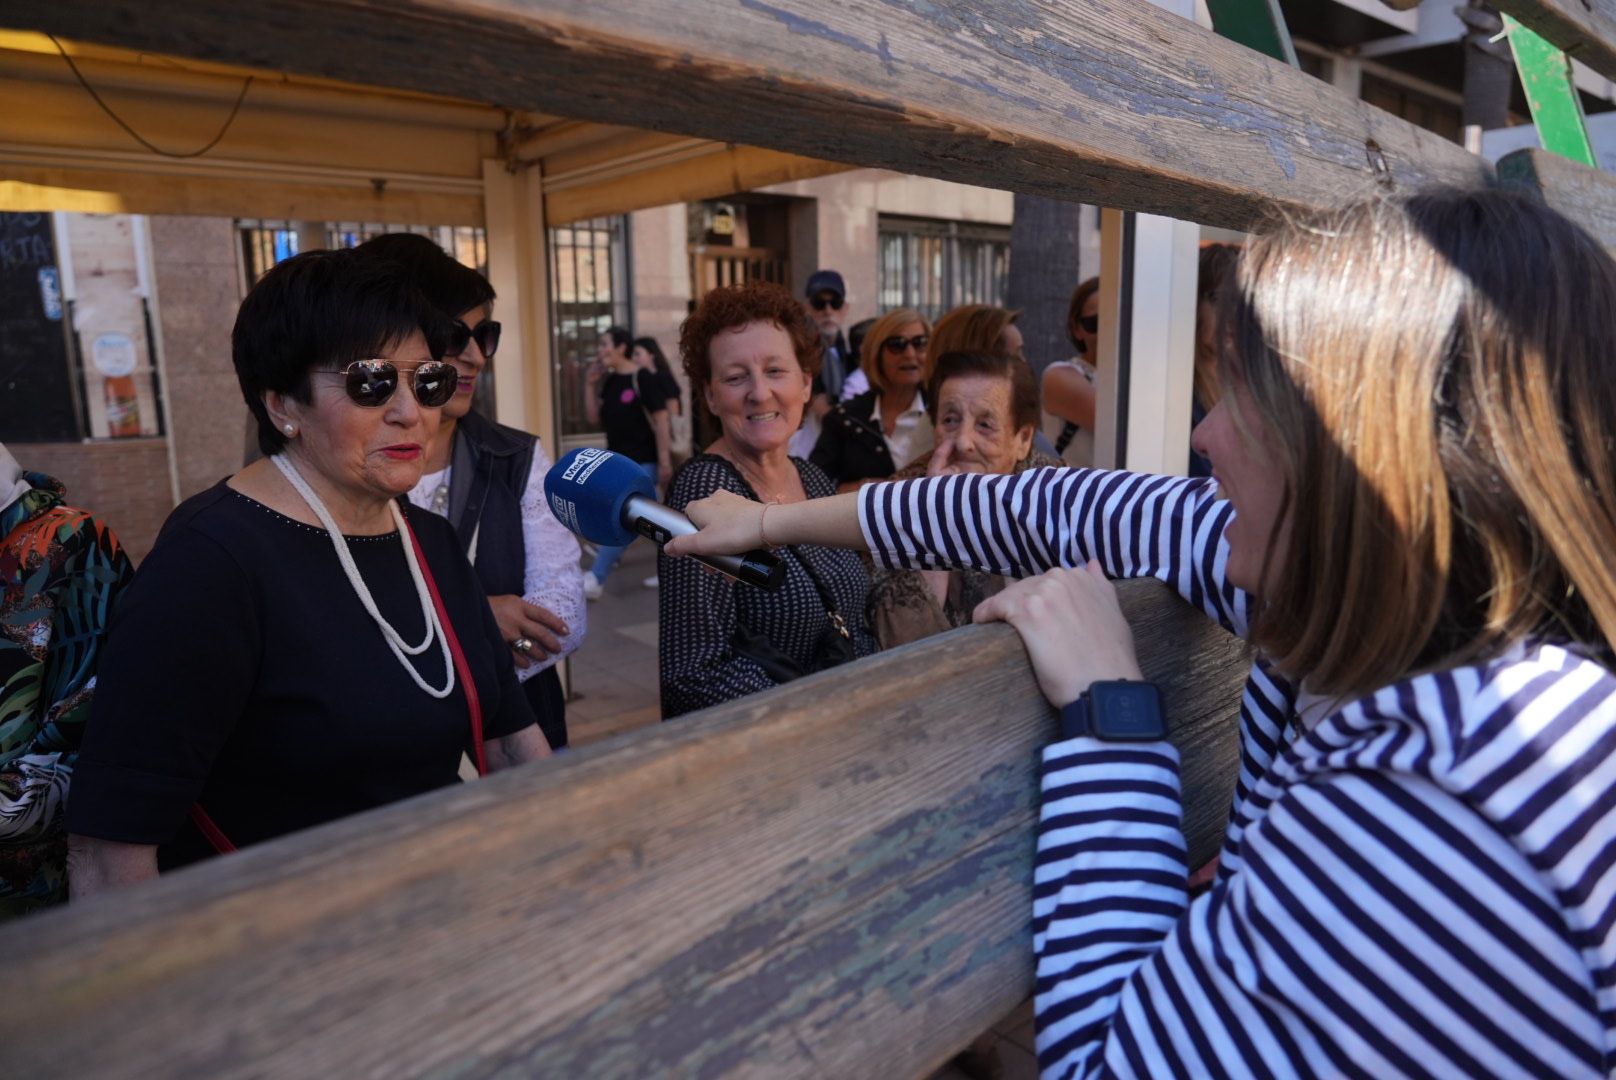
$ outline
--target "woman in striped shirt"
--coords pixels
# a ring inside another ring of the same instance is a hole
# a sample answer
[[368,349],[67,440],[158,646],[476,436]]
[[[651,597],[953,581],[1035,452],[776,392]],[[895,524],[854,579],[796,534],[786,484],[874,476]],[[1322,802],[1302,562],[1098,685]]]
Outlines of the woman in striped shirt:
[[1038,1051],[1045,1076],[1607,1076],[1616,1074],[1616,559],[1616,265],[1590,237],[1551,210],[1503,192],[1435,192],[1284,223],[1253,240],[1226,303],[1222,397],[1193,438],[1215,468],[1213,482],[1092,470],[1037,470],[1011,476],[963,475],[871,486],[852,496],[768,509],[719,497],[687,508],[704,532],[670,545],[670,553],[751,548],[760,540],[868,546],[889,567],[964,566],[1027,577],[983,606],[1021,631],[1041,685],[1057,708],[1077,699],[1094,680],[1140,677],[1130,637],[1106,578],[1155,576],[1259,649],[1241,706],[1241,768],[1214,887],[1192,902],[1187,895],[1176,751],[1165,740],[1124,745],[1078,736],[1046,747],[1034,907]]

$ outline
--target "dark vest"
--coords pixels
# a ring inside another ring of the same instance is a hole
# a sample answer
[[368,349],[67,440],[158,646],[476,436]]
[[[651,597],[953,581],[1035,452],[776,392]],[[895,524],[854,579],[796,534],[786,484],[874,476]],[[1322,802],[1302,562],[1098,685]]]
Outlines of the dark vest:
[[458,421],[451,459],[452,468],[447,516],[468,556],[475,538],[475,570],[489,595],[524,595],[525,555],[520,503],[528,482],[536,441],[532,435],[492,422],[474,412]]

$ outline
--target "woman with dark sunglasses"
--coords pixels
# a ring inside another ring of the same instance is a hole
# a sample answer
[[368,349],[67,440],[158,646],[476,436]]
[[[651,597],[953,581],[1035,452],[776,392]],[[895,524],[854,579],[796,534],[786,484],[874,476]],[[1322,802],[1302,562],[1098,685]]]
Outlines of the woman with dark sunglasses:
[[1095,360],[1097,356],[1099,279],[1094,277],[1082,282],[1073,293],[1068,310],[1067,331],[1076,353],[1070,360],[1052,362],[1046,369],[1042,379],[1043,431],[1054,447],[1056,453],[1068,466],[1092,467],[1097,390]]
[[394,232],[367,241],[360,250],[392,262],[439,312],[454,315],[444,358],[457,369],[457,391],[441,409],[438,433],[427,451],[423,474],[408,496],[414,504],[448,517],[483,586],[526,693],[552,750],[567,746],[564,693],[555,665],[583,642],[587,620],[577,540],[550,512],[542,485],[552,461],[535,435],[494,422],[472,408],[477,388],[498,347],[500,324],[491,320],[495,291],[483,275],[457,261],[426,236]]
[[400,499],[418,482],[444,406],[457,392],[457,372],[442,361],[446,324],[396,267],[358,251],[317,251],[284,261],[264,276],[243,301],[233,333],[233,363],[265,457],[177,507],[114,612],[68,807],[70,893],[75,898],[153,877],[163,870],[458,782],[463,755],[491,770],[549,754],[482,586],[449,523]]
[[886,479],[902,467],[929,454],[935,441],[922,390],[930,373],[927,348],[930,326],[920,312],[900,308],[881,316],[864,336],[860,366],[867,374],[872,389],[836,405],[827,416],[809,459],[829,476],[839,491],[849,491],[873,480]]

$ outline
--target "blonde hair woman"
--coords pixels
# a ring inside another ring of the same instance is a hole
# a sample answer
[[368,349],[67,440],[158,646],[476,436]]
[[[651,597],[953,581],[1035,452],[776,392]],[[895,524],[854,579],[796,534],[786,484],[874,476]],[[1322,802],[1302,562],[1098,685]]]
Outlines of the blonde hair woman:
[[[1044,692],[1061,713],[1061,737],[1046,749],[1033,917],[1039,1062],[1047,1076],[1156,1071],[1182,1075],[1609,1075],[1616,1053],[1616,508],[1615,262],[1583,231],[1540,204],[1499,192],[1432,192],[1284,224],[1253,240],[1225,301],[1222,394],[1193,437],[1215,481],[1075,469],[920,479],[770,513],[769,541],[868,545],[885,565],[937,568],[946,549],[967,566],[1027,576],[977,610],[1018,627]],[[1259,649],[1241,711],[1242,768],[1213,887],[1191,902],[1179,823],[1178,758],[1106,576],[1156,576]],[[742,550],[758,543],[758,508],[717,499],[687,509],[706,528],[670,551]]]
[[839,491],[851,491],[872,480],[886,479],[918,457],[929,454],[934,444],[933,428],[922,391],[933,367],[928,349],[930,329],[922,314],[910,309],[897,309],[881,316],[863,338],[860,367],[867,375],[872,389],[837,405],[827,416],[809,459],[835,482]]

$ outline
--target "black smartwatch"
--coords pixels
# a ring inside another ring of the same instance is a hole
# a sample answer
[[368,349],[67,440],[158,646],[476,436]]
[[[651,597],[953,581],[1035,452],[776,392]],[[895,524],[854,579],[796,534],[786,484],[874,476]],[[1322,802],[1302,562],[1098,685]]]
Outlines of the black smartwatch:
[[1060,710],[1061,738],[1093,737],[1107,741],[1155,741],[1167,738],[1167,727],[1158,689],[1153,683],[1129,680],[1095,681],[1083,695]]

